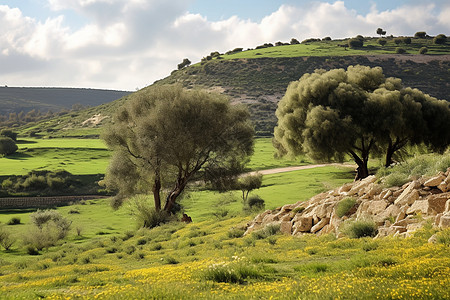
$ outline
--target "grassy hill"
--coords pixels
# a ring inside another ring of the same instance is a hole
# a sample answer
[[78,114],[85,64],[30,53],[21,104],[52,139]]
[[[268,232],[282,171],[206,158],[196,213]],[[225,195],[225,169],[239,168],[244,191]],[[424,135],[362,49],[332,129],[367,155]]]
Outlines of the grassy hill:
[[107,90],[97,89],[63,88],[22,87],[0,87],[0,114],[5,115],[14,112],[18,113],[22,111],[27,112],[34,109],[44,112],[51,110],[55,112],[64,109],[71,109],[74,104],[80,104],[84,106],[97,106],[101,104],[110,102],[120,98],[130,93],[126,91]]
[[[277,103],[284,93],[289,82],[297,80],[305,73],[310,73],[319,68],[325,69],[346,68],[350,65],[382,66],[386,76],[401,78],[405,86],[417,88],[437,98],[449,100],[450,88],[450,45],[433,45],[431,39],[412,39],[411,44],[396,44],[393,38],[386,38],[387,43],[384,47],[377,43],[378,38],[366,38],[364,46],[355,50],[341,46],[347,44],[346,40],[318,41],[292,45],[276,46],[220,55],[203,59],[200,63],[175,71],[169,76],[154,84],[168,84],[179,83],[188,88],[202,88],[223,93],[229,96],[233,102],[246,103],[249,108],[259,136],[270,136],[276,123],[275,111]],[[78,136],[98,134],[102,123],[108,122],[110,118],[105,118],[100,124],[82,123],[94,115],[111,116],[115,110],[128,96],[117,101],[88,109],[25,128],[21,132],[26,135],[31,131],[56,137],[67,136]],[[420,55],[419,51],[423,46],[428,48],[427,55]],[[395,54],[398,47],[405,49],[405,54]]]

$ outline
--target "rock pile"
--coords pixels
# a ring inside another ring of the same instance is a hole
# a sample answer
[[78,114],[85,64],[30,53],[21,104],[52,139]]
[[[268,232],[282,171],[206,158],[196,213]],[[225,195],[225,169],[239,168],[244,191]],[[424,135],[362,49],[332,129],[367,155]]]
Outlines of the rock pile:
[[[431,219],[434,225],[444,229],[450,227],[450,167],[446,172],[442,172],[431,178],[424,177],[407,183],[400,187],[383,188],[377,181],[376,176],[369,176],[363,180],[346,184],[336,189],[319,194],[304,202],[300,201],[294,204],[285,205],[274,210],[268,210],[258,215],[247,226],[246,234],[270,224],[279,224],[282,233],[296,235],[301,235],[306,233],[325,234],[331,233],[340,234],[339,228],[344,221],[351,218],[356,220],[367,219],[373,220],[378,226],[378,237],[393,235],[407,236],[411,233],[420,228]],[[339,217],[336,211],[339,202],[347,198],[354,198],[354,205],[348,209],[344,216]]]

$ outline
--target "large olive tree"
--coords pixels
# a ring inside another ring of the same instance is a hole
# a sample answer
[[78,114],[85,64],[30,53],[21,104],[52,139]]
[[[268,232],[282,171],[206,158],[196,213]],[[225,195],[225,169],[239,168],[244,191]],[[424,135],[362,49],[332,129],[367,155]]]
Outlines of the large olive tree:
[[346,155],[350,155],[358,166],[356,179],[364,178],[369,175],[367,164],[371,154],[386,154],[386,166],[391,165],[393,155],[409,142],[415,144],[424,142],[431,147],[441,150],[450,144],[450,111],[449,102],[435,99],[415,89],[403,88],[400,78],[385,78],[380,67],[349,66],[347,70],[337,69],[329,71],[317,70],[311,74],[305,74],[297,81],[291,83],[288,87],[285,95],[278,105],[276,113],[278,121],[274,134],[274,143],[281,155],[289,153],[295,155],[306,152],[312,159],[325,161],[340,160]]
[[103,138],[114,153],[105,178],[105,182],[109,188],[117,190],[116,205],[120,205],[123,198],[128,195],[139,192],[152,192],[156,210],[161,211],[161,196],[164,191],[166,195],[164,210],[170,213],[176,202],[177,198],[197,172],[210,167],[215,168],[231,162],[242,161],[252,153],[254,129],[250,122],[248,112],[243,106],[232,106],[227,99],[220,95],[197,90],[186,90],[179,86],[162,86],[145,89],[134,94],[117,113],[111,125],[104,130]]

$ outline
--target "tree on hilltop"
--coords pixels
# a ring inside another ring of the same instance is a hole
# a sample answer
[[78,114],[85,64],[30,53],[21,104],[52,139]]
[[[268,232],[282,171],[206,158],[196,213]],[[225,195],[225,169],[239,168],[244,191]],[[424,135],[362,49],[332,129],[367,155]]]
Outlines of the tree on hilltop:
[[105,177],[106,186],[119,192],[113,206],[118,207],[126,196],[141,192],[152,192],[156,211],[161,211],[161,194],[166,191],[166,198],[163,210],[170,213],[175,206],[178,198],[184,190],[189,181],[193,180],[196,173],[211,167],[223,166],[230,162],[242,161],[252,153],[254,129],[250,122],[248,111],[241,106],[231,106],[228,100],[221,95],[196,90],[188,91],[177,85],[155,87],[137,92],[118,112],[113,122],[104,132],[102,137],[114,153]]
[[178,70],[179,70],[190,65],[191,63],[191,61],[187,58],[186,58],[179,64],[178,65]]
[[348,69],[318,70],[311,74],[305,74],[297,81],[292,82],[288,87],[285,95],[279,103],[276,113],[278,120],[274,133],[274,144],[280,155],[291,154],[306,154],[317,161],[341,161],[346,155],[350,155],[358,166],[356,179],[362,179],[369,175],[367,164],[371,154],[384,155],[386,167],[392,163],[393,155],[408,143],[417,144],[423,142],[433,148],[441,150],[450,144],[450,132],[446,128],[450,128],[450,109],[448,101],[435,99],[415,89],[403,88],[400,78],[385,78],[381,67],[349,66]]

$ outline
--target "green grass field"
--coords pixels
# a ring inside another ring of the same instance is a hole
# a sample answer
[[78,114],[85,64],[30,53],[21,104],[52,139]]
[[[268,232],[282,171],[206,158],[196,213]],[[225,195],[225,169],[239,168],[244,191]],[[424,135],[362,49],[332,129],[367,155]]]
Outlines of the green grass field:
[[384,46],[379,45],[376,38],[372,38],[365,41],[363,47],[355,49],[341,47],[337,46],[348,42],[339,40],[329,41],[314,42],[302,44],[279,46],[259,49],[255,49],[228,55],[223,55],[223,59],[245,59],[267,57],[286,57],[319,56],[337,56],[360,55],[369,55],[392,54],[396,54],[396,48],[399,47],[406,49],[406,54],[419,54],[420,47],[428,47],[428,55],[450,54],[448,47],[444,45],[434,45],[431,39],[420,39],[412,38],[411,44],[405,44],[403,43],[399,45],[395,44],[393,38],[385,38],[387,42]]
[[[73,138],[37,139],[28,138],[18,143],[19,150],[16,154],[6,157],[0,158],[0,176],[15,175],[23,175],[32,170],[58,170],[63,169],[75,175],[104,174],[108,165],[110,154],[102,140],[98,139],[77,139]],[[291,159],[275,159],[273,155],[274,151],[270,138],[263,138],[255,140],[255,153],[246,167],[250,170],[257,170],[273,168],[306,164],[308,162],[305,158]]]

